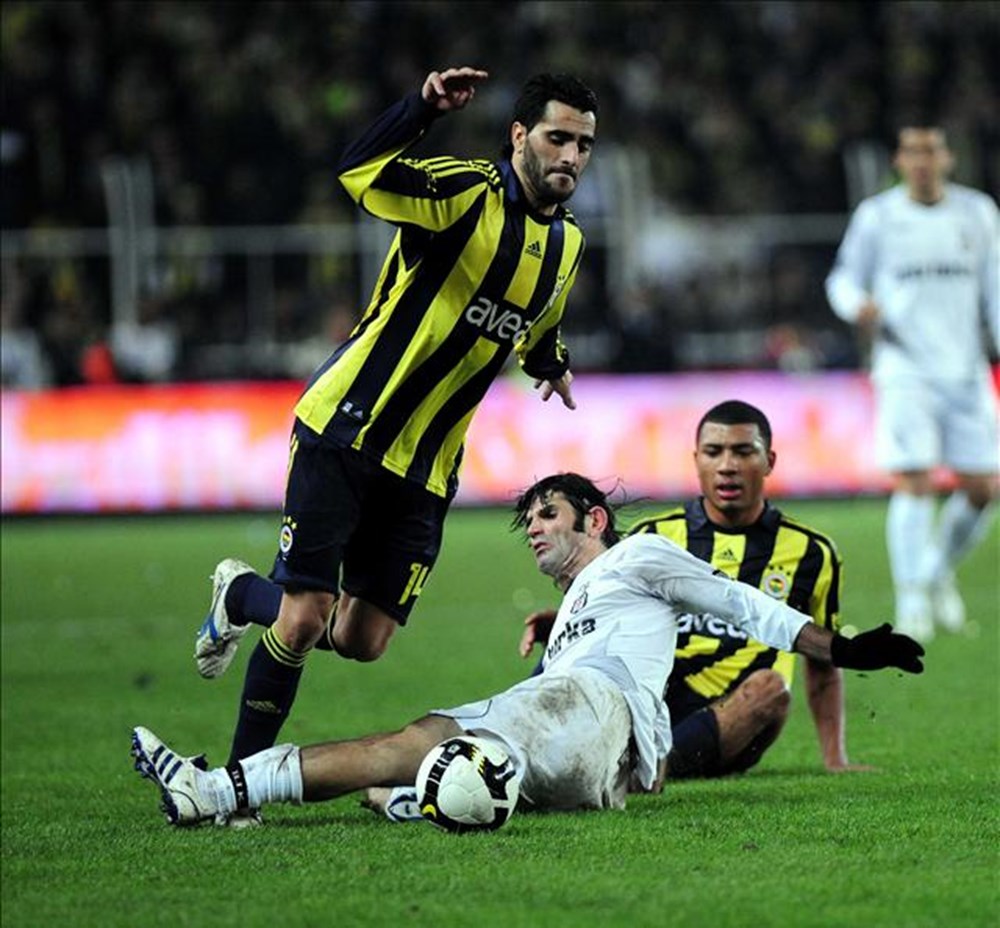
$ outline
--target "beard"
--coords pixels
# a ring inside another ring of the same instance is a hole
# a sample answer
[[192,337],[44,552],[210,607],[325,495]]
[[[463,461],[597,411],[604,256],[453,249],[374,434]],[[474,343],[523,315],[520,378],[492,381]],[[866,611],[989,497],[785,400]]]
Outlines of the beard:
[[523,157],[523,161],[525,174],[540,205],[549,205],[563,203],[571,197],[575,189],[575,175],[572,185],[565,188],[554,185],[547,175],[545,167],[529,141],[525,144]]

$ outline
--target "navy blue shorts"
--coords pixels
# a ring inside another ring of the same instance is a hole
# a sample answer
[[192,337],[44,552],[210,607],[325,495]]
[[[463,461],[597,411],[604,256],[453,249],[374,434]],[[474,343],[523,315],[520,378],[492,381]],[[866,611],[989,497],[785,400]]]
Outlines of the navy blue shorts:
[[713,703],[715,699],[702,696],[682,683],[672,686],[668,686],[665,700],[670,715],[671,723],[674,727],[681,721]]
[[271,579],[288,589],[324,590],[335,594],[341,589],[382,609],[404,626],[440,551],[444,520],[451,500],[437,496],[420,485],[394,474],[357,451],[332,445],[297,420],[292,435],[283,517]]

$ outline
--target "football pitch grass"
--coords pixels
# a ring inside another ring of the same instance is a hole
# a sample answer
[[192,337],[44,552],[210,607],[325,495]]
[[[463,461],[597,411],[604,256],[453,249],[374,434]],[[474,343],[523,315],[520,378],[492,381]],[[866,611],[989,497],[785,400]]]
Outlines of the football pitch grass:
[[[756,770],[736,779],[668,784],[662,796],[631,796],[627,812],[517,815],[495,834],[452,836],[425,825],[394,826],[359,807],[357,795],[326,804],[270,807],[261,830],[171,829],[158,810],[156,789],[132,771],[128,734],[136,724],[147,725],[180,751],[224,761],[250,646],[244,644],[229,675],[211,682],[198,678],[192,658],[193,634],[208,604],[208,574],[221,556],[236,555],[266,569],[273,553],[277,516],[238,516],[16,521],[2,527],[2,925],[193,926],[493,925],[876,926],[995,926],[1000,920],[1000,836],[998,802],[1000,531],[996,528],[959,571],[974,627],[967,635],[940,637],[930,644],[925,675],[847,672],[848,744],[851,760],[876,766],[877,772],[830,775],[822,771],[798,669],[790,724]],[[500,510],[456,511],[450,519],[443,554],[408,628],[398,634],[383,660],[364,666],[313,654],[282,740],[303,743],[396,728],[427,710],[488,695],[523,677],[532,666],[515,655],[523,615],[556,599]],[[835,537],[846,563],[843,620],[863,630],[892,615],[883,540],[883,499],[788,503],[783,508]]]

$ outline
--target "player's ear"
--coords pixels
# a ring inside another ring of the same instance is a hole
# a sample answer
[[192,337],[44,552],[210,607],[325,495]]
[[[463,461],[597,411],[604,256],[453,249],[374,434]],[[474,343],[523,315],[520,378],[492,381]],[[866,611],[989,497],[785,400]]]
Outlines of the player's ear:
[[773,471],[776,462],[777,456],[775,451],[769,450],[767,453],[768,466],[767,470],[767,474],[770,475]]
[[515,121],[511,124],[510,131],[510,141],[515,154],[521,154],[523,150],[524,142],[527,135],[527,127],[522,123]]
[[606,510],[600,506],[594,506],[589,510],[588,515],[590,522],[590,534],[594,537],[599,537],[603,535],[609,523],[609,516]]

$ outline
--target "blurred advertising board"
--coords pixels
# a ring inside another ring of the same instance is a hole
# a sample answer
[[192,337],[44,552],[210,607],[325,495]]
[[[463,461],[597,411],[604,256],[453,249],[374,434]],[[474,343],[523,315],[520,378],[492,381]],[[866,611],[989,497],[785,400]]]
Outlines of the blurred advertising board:
[[[576,470],[600,481],[606,489],[620,478],[629,497],[675,500],[697,492],[691,457],[696,424],[705,410],[724,399],[739,398],[760,406],[771,419],[778,462],[769,487],[774,497],[882,492],[887,486],[872,457],[872,394],[866,375],[850,372],[795,375],[768,372],[676,374],[672,375],[580,375],[572,385],[579,408],[567,411],[556,396],[544,404],[528,379],[516,373],[495,383],[471,424],[457,502],[467,504],[508,504],[518,489],[553,471]],[[302,386],[297,382],[75,388],[40,392],[4,391],[0,400],[0,483],[3,514],[281,508],[291,411]]]

